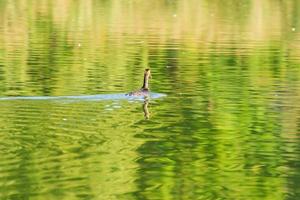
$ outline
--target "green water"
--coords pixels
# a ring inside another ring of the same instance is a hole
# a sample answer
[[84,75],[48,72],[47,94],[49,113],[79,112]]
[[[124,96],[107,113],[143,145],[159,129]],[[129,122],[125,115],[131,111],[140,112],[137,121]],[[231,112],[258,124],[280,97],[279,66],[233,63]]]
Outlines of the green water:
[[243,199],[296,200],[300,198],[300,2],[296,0],[279,1],[275,0],[148,0],[85,0],[35,0],[0,0],[0,97],[35,96],[102,95],[123,93],[135,90],[141,86],[143,70],[150,65],[152,73],[151,90],[168,96],[147,101],[111,100],[94,101],[26,100],[0,100],[0,199],[14,200],[81,199],[118,200],[192,200],[221,199],[236,200]]

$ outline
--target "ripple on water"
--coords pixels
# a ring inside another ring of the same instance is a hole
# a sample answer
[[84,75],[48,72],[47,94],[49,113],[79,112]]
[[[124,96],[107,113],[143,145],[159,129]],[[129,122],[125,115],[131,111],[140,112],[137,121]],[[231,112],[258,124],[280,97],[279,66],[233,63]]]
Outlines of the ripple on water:
[[[298,1],[234,1],[190,1],[179,0],[175,1],[50,1],[0,1],[0,49],[0,199],[102,199],[107,200],[130,199],[300,199],[299,188],[300,173],[299,160],[300,79],[299,28],[296,23],[299,15]],[[161,95],[147,101],[120,97],[120,92],[133,91],[141,86],[143,70],[149,66],[152,72],[151,89]],[[168,95],[162,98],[161,93]]]

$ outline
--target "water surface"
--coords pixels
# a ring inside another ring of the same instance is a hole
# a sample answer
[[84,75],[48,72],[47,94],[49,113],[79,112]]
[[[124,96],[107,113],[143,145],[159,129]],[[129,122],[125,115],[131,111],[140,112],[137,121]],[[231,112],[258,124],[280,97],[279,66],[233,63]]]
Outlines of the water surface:
[[[71,1],[67,0],[21,1],[5,1],[0,1],[0,99],[0,189],[0,199],[79,199],[128,200],[159,199],[173,200],[220,199],[300,199],[300,40],[300,5],[298,1],[218,0],[132,1]],[[162,98],[157,98],[139,101],[115,98],[102,99],[98,101],[88,101],[81,99],[66,101],[50,98],[60,96],[98,96],[116,95],[138,89],[141,85],[143,70],[150,66],[152,72],[151,91],[167,95]],[[37,102],[37,96],[46,98]]]

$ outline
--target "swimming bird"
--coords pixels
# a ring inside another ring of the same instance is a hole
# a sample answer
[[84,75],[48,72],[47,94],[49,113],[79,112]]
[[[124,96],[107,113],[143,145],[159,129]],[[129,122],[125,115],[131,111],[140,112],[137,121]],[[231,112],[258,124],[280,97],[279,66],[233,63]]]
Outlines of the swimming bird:
[[149,78],[151,78],[151,74],[150,69],[145,69],[144,74],[143,84],[140,90],[132,92],[131,92],[125,95],[132,96],[149,96],[150,89],[149,88]]

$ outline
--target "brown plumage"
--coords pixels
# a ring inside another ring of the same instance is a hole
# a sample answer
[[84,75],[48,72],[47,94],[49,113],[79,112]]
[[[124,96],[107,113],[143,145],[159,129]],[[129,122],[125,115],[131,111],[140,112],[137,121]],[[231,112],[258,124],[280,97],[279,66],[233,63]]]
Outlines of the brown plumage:
[[127,95],[132,96],[148,96],[149,94],[150,89],[149,88],[149,79],[151,76],[151,74],[150,69],[145,69],[144,75],[143,84],[140,90],[133,92],[128,93]]

